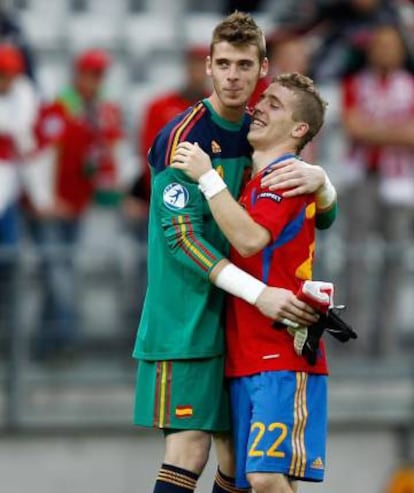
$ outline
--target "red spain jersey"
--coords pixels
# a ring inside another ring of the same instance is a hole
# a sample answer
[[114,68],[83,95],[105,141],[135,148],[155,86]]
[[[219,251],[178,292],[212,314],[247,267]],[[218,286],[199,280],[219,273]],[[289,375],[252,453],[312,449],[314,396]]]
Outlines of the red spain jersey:
[[[312,268],[315,245],[315,198],[313,194],[290,198],[284,198],[278,193],[260,187],[261,178],[266,172],[266,168],[248,182],[240,199],[241,204],[255,221],[271,233],[271,243],[260,252],[245,259],[232,248],[230,258],[235,265],[271,286],[288,289],[296,293],[302,280],[312,279]],[[282,324],[276,328],[272,327],[272,320],[264,316],[253,306],[239,298],[229,296],[228,300],[226,329],[227,347],[226,376],[231,377],[247,376],[264,371],[285,370],[323,374],[327,374],[327,365],[323,340],[320,345],[320,353],[314,366],[309,365],[304,357],[296,355],[293,344],[293,338]]]
[[58,153],[56,168],[55,184],[57,196],[68,205],[76,216],[82,213],[90,204],[97,189],[116,188],[117,178],[117,166],[113,147],[125,137],[122,125],[122,117],[120,109],[116,104],[103,100],[99,100],[94,107],[93,115],[89,115],[80,97],[74,88],[68,88],[57,100],[51,103],[46,103],[41,109],[35,129],[36,138],[40,149],[52,145],[56,146]]

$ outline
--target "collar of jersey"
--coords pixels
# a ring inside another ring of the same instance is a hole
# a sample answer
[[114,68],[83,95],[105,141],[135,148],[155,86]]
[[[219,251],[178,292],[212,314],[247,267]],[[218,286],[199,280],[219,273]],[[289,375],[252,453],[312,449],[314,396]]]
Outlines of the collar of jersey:
[[281,156],[274,160],[265,167],[262,173],[262,175],[264,175],[269,174],[272,170],[273,165],[277,164],[285,160],[295,158],[295,159],[299,159],[297,155],[293,153],[286,153],[281,155]]
[[202,101],[209,111],[212,119],[214,123],[226,130],[233,131],[239,131],[242,127],[245,120],[245,114],[239,122],[235,123],[227,120],[221,117],[214,109],[211,103],[207,98]]

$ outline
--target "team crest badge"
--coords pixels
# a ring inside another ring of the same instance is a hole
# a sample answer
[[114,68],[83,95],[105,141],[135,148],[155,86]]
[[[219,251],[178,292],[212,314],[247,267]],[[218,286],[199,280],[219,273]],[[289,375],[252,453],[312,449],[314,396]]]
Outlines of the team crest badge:
[[221,151],[221,146],[216,142],[218,141],[212,140],[211,143],[211,150],[213,154],[222,152]]
[[172,210],[183,209],[187,205],[189,198],[189,193],[187,189],[182,185],[178,183],[171,183],[164,189],[163,194],[163,201],[166,206],[167,207]]

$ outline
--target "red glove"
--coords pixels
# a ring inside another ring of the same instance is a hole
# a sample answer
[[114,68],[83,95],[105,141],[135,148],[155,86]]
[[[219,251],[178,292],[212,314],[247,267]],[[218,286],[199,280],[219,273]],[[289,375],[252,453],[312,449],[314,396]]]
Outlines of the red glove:
[[[302,283],[296,295],[298,299],[309,305],[321,314],[326,314],[333,305],[334,284],[328,282],[307,280]],[[311,347],[312,351],[307,351],[307,346],[310,341],[310,336],[308,327],[299,326],[298,328],[289,327],[287,330],[294,337],[294,346],[295,352],[299,355],[304,355],[310,364],[315,364],[317,355],[317,348]],[[323,331],[319,334],[312,334],[312,336],[317,336],[319,341]]]
[[314,281],[307,280],[302,283],[296,295],[298,299],[309,305],[317,311],[321,313],[327,313],[329,308],[333,307],[334,286],[332,282]]

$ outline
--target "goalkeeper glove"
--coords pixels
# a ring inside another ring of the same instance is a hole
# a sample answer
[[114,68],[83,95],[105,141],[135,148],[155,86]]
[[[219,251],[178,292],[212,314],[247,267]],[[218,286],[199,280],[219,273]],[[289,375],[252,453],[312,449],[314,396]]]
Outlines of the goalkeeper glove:
[[288,331],[294,338],[294,346],[296,353],[305,357],[309,364],[315,365],[317,358],[319,347],[319,342],[325,330],[334,337],[342,342],[346,342],[350,339],[356,339],[357,335],[351,327],[343,321],[335,311],[344,307],[333,307],[333,297],[334,289],[333,284],[319,281],[305,281],[298,290],[297,297],[312,307],[319,312],[320,316],[319,320],[308,327],[304,327],[298,326],[297,328],[289,327]]
[[[330,307],[333,303],[333,299],[334,287],[332,283],[319,281],[304,281],[301,285],[296,295],[298,299],[306,303],[316,310],[322,316],[327,313]],[[309,364],[314,365],[316,362],[319,346],[319,341],[322,336],[324,330],[323,326],[318,326],[314,325],[308,327],[288,328],[288,332],[294,337],[294,348],[296,353],[305,357]]]
[[[301,353],[312,366],[316,363],[319,346],[319,342],[325,330],[327,332],[341,342],[346,342],[352,339],[356,339],[357,335],[353,329],[339,317],[334,308],[329,308],[327,313],[321,315],[319,320],[307,328],[307,337],[303,344],[302,351]],[[335,309],[342,309],[345,307],[339,307]]]

